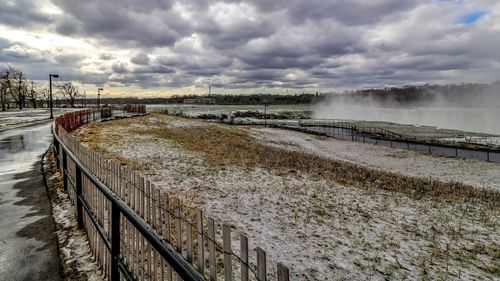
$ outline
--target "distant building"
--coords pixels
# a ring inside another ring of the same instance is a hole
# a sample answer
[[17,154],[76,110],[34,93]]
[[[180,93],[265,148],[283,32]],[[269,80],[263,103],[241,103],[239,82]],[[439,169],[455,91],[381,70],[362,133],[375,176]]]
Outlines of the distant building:
[[185,104],[216,104],[216,102],[215,98],[190,98],[188,99],[184,99],[183,102]]

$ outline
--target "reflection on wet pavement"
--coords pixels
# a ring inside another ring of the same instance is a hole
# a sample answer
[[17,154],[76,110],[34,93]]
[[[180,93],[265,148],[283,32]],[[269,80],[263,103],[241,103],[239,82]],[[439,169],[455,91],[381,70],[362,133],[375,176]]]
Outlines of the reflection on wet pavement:
[[60,280],[59,269],[59,263],[55,233],[55,228],[41,170],[41,156],[47,149],[51,141],[50,124],[36,126],[10,130],[0,133],[0,280]]

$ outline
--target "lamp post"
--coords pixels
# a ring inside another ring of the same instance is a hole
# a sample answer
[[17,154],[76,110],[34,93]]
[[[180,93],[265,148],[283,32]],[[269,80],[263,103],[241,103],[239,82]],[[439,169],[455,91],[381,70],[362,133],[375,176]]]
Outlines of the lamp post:
[[100,98],[101,94],[100,92],[104,89],[102,88],[98,88],[98,97],[97,102],[97,106],[100,110]]
[[50,106],[50,119],[54,119],[53,114],[53,106],[52,89],[52,78],[59,78],[59,75],[57,74],[49,74],[49,84]]

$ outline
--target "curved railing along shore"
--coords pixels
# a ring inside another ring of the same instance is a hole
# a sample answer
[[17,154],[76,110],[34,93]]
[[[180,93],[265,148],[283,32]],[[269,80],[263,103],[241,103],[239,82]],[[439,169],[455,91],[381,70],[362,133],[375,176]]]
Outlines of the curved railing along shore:
[[103,108],[99,110],[84,110],[65,114],[55,119],[54,138],[54,148],[58,161],[58,166],[63,173],[64,185],[75,208],[78,226],[87,232],[92,254],[108,280],[257,280],[262,281],[270,279],[281,281],[289,281],[289,269],[278,263],[275,270],[267,272],[266,252],[257,246],[254,251],[249,248],[249,241],[245,234],[236,232],[229,224],[219,224],[212,218],[206,217],[202,211],[188,208],[177,198],[170,197],[166,191],[153,185],[143,176],[133,170],[107,158],[79,142],[71,133],[81,126],[113,117],[116,111],[121,116],[133,116],[147,114],[144,104],[117,108]]

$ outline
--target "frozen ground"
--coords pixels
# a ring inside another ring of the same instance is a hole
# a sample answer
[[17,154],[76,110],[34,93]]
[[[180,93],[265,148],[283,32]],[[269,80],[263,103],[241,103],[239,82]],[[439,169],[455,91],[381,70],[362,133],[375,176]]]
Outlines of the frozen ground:
[[479,136],[466,136],[468,137],[451,138],[447,138],[441,139],[444,141],[475,144],[476,143],[478,144],[489,145],[497,148],[500,147],[500,137],[496,136],[487,136],[483,137]]
[[[232,112],[239,111],[259,111],[264,112],[264,105],[226,105],[182,104],[169,104],[165,105],[147,105],[147,112],[158,112],[167,111],[171,114],[180,114],[193,117],[205,114],[221,115],[223,114],[229,116]],[[314,109],[314,105],[302,104],[297,105],[269,105],[266,109],[268,113],[295,112],[310,112]]]
[[372,168],[400,173],[405,175],[421,177],[429,177],[448,182],[455,181],[482,188],[491,188],[500,190],[500,163],[494,163],[469,159],[465,159],[437,156],[406,150],[373,145],[359,142],[342,141],[329,138],[318,137],[294,131],[265,128],[252,129],[256,138],[268,144],[295,150],[302,150],[334,159],[346,161]]
[[[0,111],[0,131],[1,131],[18,127],[32,124],[37,122],[48,121],[49,119],[50,113],[49,109],[45,108],[39,109],[28,109],[18,110]],[[74,109],[65,109],[55,108],[53,114],[56,116],[63,114],[69,111],[76,110]]]
[[[399,280],[408,279],[497,280],[500,269],[499,255],[500,251],[500,213],[498,208],[488,208],[479,203],[469,204],[412,198],[398,193],[357,187],[330,181],[304,173],[283,173],[279,171],[266,171],[259,168],[245,169],[229,165],[211,165],[203,155],[186,150],[171,140],[148,133],[164,126],[183,127],[187,130],[202,126],[225,126],[193,120],[177,119],[160,115],[153,115],[138,118],[108,122],[80,129],[77,133],[81,139],[111,158],[117,158],[147,175],[155,184],[181,196],[192,206],[200,206],[211,216],[231,223],[250,237],[252,247],[259,246],[265,249],[271,262],[282,262],[291,269],[292,280]],[[341,159],[371,167],[426,177],[431,176],[447,180],[469,180],[465,174],[461,176],[455,169],[463,167],[462,173],[475,175],[471,182],[479,186],[499,185],[498,176],[492,172],[499,166],[489,166],[489,176],[484,179],[484,162],[425,156],[406,151],[396,151],[377,146],[369,147],[360,144],[317,139],[312,136],[292,132],[269,129],[241,128],[252,132],[261,141],[294,149],[304,149],[337,159]]]
[[52,210],[53,216],[56,224],[60,256],[63,266],[63,275],[65,280],[77,280],[100,281],[104,280],[96,263],[94,262],[90,251],[88,239],[84,232],[78,229],[76,219],[74,213],[75,208],[70,201],[68,194],[64,191],[61,174],[56,169],[52,152],[49,152],[44,159],[44,169],[48,175],[47,182],[51,196]]

